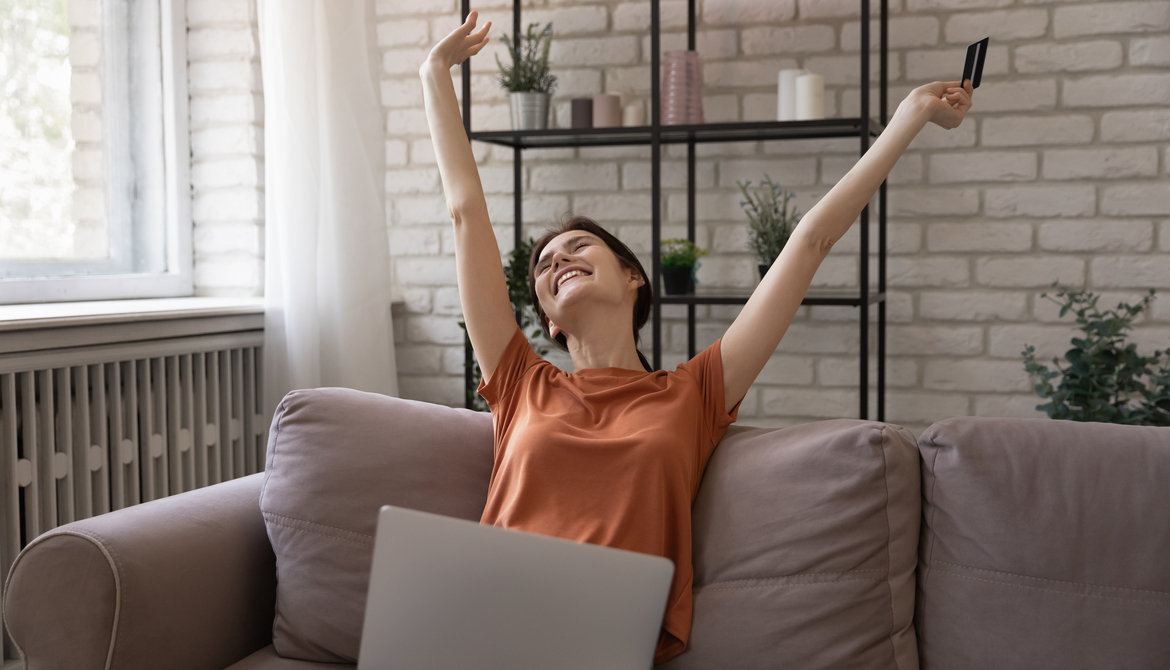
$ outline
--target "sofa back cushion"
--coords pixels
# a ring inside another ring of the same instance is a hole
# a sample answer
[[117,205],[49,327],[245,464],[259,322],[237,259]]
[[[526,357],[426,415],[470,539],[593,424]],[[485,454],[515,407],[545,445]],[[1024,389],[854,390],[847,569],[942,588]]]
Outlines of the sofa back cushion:
[[[918,457],[914,437],[904,429],[881,423],[844,419],[770,430],[732,427],[710,459],[693,510],[695,614],[689,649],[663,668],[850,668],[914,670],[917,666],[912,616],[920,505]],[[289,393],[277,409],[272,427],[261,507],[277,561],[277,606],[272,643],[281,656],[317,661],[353,661],[358,654],[378,508],[385,503],[478,521],[484,507],[492,465],[491,415],[343,389],[319,389]]]
[[840,418],[779,429],[756,429],[732,426],[709,460],[693,510],[694,564],[694,619],[688,651],[660,667],[673,670],[723,668],[881,669],[916,670],[918,666],[912,619],[920,508],[919,464],[914,436],[904,428],[876,422]]
[[1042,419],[966,418],[947,419],[932,425],[919,439],[923,462],[924,517],[916,619],[923,668],[986,669],[1162,668],[1170,661],[1170,429]]
[[276,558],[277,601],[273,631],[273,648],[282,656],[314,661],[354,662],[358,656],[378,510],[384,503],[478,521],[485,505],[492,464],[492,423],[488,414],[339,388],[325,388],[290,392],[276,409],[270,435],[261,508]]

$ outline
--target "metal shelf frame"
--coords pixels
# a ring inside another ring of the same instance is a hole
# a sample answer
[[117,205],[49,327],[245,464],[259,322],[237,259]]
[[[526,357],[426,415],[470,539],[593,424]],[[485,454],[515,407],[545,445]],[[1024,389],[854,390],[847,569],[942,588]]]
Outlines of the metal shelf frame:
[[[688,295],[665,295],[661,290],[661,153],[663,144],[687,145],[687,238],[695,240],[695,147],[697,143],[845,137],[859,137],[861,156],[869,149],[871,138],[880,135],[888,120],[888,0],[879,0],[879,113],[876,119],[870,117],[870,0],[860,0],[860,115],[852,118],[683,125],[660,125],[660,21],[659,0],[650,0],[650,32],[650,125],[638,127],[473,132],[471,117],[471,76],[469,59],[462,64],[462,110],[465,130],[469,138],[513,148],[514,174],[514,246],[522,245],[522,165],[524,149],[596,146],[649,145],[651,149],[651,281],[655,296],[652,309],[651,366],[660,370],[662,358],[662,304],[687,305],[688,358],[695,356],[695,304],[745,304],[751,289],[700,290]],[[801,305],[857,306],[859,323],[859,419],[869,418],[869,317],[871,305],[877,306],[876,368],[876,420],[884,422],[887,297],[887,180],[879,188],[878,225],[878,275],[876,291],[869,284],[869,203],[860,213],[859,289],[813,289],[807,293]],[[695,0],[688,0],[687,49],[696,49]],[[521,0],[513,0],[512,33],[515,46],[519,44],[521,32]],[[461,0],[461,17],[465,20],[471,9],[471,0]],[[465,360],[470,362],[473,355],[469,341],[465,346]],[[466,366],[465,386],[471,383],[471,365]]]

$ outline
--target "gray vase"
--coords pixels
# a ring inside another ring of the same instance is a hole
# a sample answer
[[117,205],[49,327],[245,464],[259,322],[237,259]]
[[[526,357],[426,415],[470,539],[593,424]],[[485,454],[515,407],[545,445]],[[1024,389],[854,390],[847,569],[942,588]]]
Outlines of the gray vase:
[[542,130],[548,128],[550,94],[535,92],[512,92],[509,96],[510,101],[511,123],[513,130]]

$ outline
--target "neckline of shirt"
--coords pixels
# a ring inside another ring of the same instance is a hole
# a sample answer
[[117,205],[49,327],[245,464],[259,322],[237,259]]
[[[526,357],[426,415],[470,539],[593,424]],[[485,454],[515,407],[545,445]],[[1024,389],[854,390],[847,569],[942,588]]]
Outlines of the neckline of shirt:
[[647,375],[653,373],[643,370],[637,370],[615,367],[603,367],[601,368],[587,368],[571,373],[575,376],[603,376],[636,375]]

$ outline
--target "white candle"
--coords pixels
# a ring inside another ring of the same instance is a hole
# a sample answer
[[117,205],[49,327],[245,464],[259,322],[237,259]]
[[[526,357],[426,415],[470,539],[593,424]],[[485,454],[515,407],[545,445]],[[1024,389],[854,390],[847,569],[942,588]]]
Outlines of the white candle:
[[803,69],[786,69],[779,72],[778,81],[778,89],[777,120],[782,121],[796,120],[796,97],[795,80],[801,75],[809,72]]
[[642,102],[627,104],[623,110],[623,126],[630,127],[642,126],[645,125],[644,107]]
[[796,120],[824,119],[823,101],[824,91],[824,80],[821,75],[810,73],[799,76],[796,80]]

